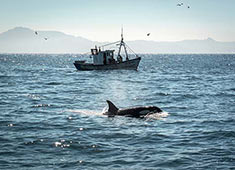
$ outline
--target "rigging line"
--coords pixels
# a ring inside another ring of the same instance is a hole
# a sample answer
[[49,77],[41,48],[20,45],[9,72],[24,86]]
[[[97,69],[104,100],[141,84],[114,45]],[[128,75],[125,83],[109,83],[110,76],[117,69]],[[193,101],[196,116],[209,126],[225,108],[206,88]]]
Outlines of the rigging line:
[[113,49],[117,49],[117,47],[115,46],[111,46],[108,48],[109,50]]
[[121,41],[118,41],[114,42],[100,46],[98,47],[103,47],[114,44],[119,42]]
[[129,50],[137,56],[139,56],[128,46],[125,42],[126,48],[127,46]]

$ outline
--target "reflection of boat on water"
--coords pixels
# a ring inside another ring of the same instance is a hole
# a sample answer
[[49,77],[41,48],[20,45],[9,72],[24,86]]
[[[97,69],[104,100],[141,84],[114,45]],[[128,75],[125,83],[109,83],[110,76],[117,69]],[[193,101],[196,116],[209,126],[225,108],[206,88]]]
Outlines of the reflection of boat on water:
[[[98,48],[96,47],[93,49],[91,49],[91,55],[93,58],[93,63],[86,63],[86,61],[82,60],[75,61],[74,63],[75,67],[79,70],[105,70],[122,69],[137,70],[141,57],[138,57],[135,53],[136,58],[130,60],[127,52],[127,48],[129,48],[132,52],[134,51],[130,49],[123,40],[123,32],[121,35],[121,41],[116,42],[104,45]],[[119,43],[119,48],[118,53],[116,59],[114,57],[114,51],[116,50],[101,50],[101,47],[107,46],[109,45],[116,44]],[[123,60],[123,58],[121,55],[121,51],[122,47],[124,47],[125,55],[125,60]]]

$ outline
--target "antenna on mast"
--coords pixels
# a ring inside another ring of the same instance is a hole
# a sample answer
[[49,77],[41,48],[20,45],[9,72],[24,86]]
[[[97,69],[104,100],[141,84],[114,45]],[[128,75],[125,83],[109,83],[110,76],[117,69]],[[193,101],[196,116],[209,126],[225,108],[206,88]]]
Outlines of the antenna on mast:
[[123,27],[122,25],[121,32],[121,41],[123,41]]

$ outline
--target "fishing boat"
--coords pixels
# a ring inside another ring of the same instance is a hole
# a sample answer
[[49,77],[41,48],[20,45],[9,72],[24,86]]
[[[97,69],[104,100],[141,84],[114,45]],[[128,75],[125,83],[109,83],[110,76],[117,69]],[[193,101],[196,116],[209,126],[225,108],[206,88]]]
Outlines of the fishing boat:
[[[95,48],[91,49],[91,58],[93,58],[93,63],[88,63],[87,64],[85,60],[79,60],[74,62],[74,64],[77,69],[78,70],[82,71],[95,70],[107,70],[122,69],[133,70],[137,70],[138,66],[140,62],[141,58],[136,54],[134,52],[124,41],[123,35],[123,31],[122,30],[121,37],[121,41],[119,41],[107,44],[99,47],[95,46]],[[104,46],[108,46],[113,44],[115,44],[119,45],[119,47],[118,52],[116,58],[114,55],[114,51],[116,50],[104,50]],[[134,53],[135,58],[131,59],[130,59],[128,54],[127,52],[127,48]],[[121,51],[123,46],[125,52],[125,59],[123,59],[124,56],[121,56]]]

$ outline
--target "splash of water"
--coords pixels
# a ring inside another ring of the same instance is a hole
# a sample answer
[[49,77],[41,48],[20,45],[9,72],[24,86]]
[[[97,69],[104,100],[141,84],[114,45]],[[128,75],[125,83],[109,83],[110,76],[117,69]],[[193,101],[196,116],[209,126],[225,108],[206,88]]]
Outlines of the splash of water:
[[105,106],[102,111],[101,113],[103,114],[108,111],[108,106]]
[[158,113],[148,114],[145,116],[146,120],[161,120],[169,116],[169,113],[167,112],[162,112]]
[[99,116],[103,115],[103,112],[102,112],[95,110],[67,110],[70,112],[84,115],[94,115]]

